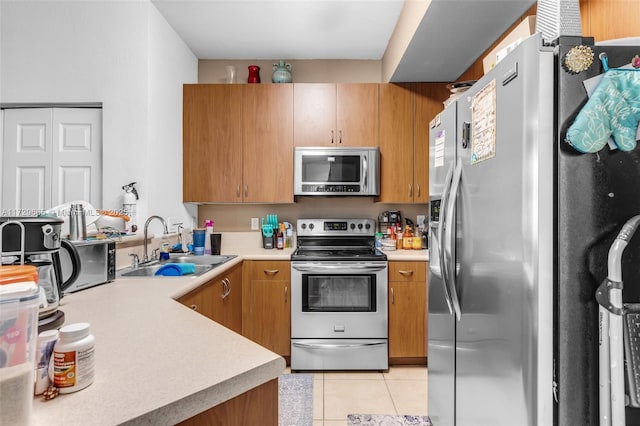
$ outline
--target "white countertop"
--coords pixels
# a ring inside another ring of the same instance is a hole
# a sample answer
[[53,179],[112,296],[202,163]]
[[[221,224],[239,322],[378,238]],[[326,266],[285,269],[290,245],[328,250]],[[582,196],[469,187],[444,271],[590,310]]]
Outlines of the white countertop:
[[114,282],[65,296],[61,301],[61,308],[66,314],[65,325],[77,322],[89,322],[96,340],[95,379],[93,384],[78,392],[62,395],[45,403],[39,396],[34,401],[33,425],[109,425],[125,423],[130,424],[167,425],[176,423],[223,402],[277,377],[284,371],[286,364],[283,358],[195,312],[174,300],[241,261],[239,257],[199,277],[184,277],[153,279],[118,279]]
[[[285,368],[285,360],[278,355],[182,305],[175,300],[244,260],[289,260],[294,248],[265,250],[260,245],[259,232],[223,233],[221,254],[235,254],[239,257],[199,277],[165,277],[161,279],[119,278],[114,282],[67,295],[61,301],[61,308],[66,314],[65,324],[89,322],[96,341],[96,376],[93,384],[83,390],[45,402],[38,396],[34,401],[33,425],[77,425],[150,424],[155,425],[174,424],[221,403],[277,377]],[[385,253],[390,261],[399,260],[428,261],[428,250],[398,250]]]

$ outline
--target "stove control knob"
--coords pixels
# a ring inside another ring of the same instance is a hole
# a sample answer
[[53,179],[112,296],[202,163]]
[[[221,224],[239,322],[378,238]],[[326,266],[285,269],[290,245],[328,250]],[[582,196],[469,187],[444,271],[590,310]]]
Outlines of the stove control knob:
[[314,224],[312,223],[310,224],[309,225],[309,229],[312,230],[313,230],[314,226]]
[[362,230],[363,226],[362,223],[359,223],[358,225],[358,229],[361,230]]
[[303,230],[306,229],[307,226],[304,222],[303,224],[302,222],[301,227]]
[[368,231],[371,227],[372,226],[368,223],[367,224],[366,222],[365,227]]
[[352,230],[355,229],[355,225],[356,224],[352,223],[351,222],[350,227]]

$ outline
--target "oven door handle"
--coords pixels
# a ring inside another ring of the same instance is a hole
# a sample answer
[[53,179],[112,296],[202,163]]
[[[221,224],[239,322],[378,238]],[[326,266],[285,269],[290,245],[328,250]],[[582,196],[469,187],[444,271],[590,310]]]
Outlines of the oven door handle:
[[340,344],[330,344],[312,343],[308,343],[292,342],[292,345],[298,347],[310,349],[324,349],[345,348],[349,348],[368,347],[386,345],[386,342],[368,342],[362,343]]
[[304,272],[318,272],[335,271],[339,271],[343,273],[347,273],[350,271],[369,271],[373,272],[380,271],[387,269],[386,265],[373,266],[369,265],[318,265],[308,266],[292,265],[293,269]]

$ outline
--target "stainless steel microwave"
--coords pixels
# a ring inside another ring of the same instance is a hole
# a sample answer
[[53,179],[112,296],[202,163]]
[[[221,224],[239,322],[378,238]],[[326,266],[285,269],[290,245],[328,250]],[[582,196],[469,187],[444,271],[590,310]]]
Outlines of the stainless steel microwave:
[[379,149],[375,147],[296,147],[294,151],[294,195],[355,196],[375,196],[380,194],[380,156]]
[[[69,286],[64,292],[67,293],[78,291],[115,280],[116,266],[116,255],[115,240],[105,239],[103,240],[97,240],[75,241],[71,242],[77,251],[80,262],[80,272],[76,281]],[[68,279],[72,271],[71,260],[65,251],[61,251],[60,255],[63,280]]]

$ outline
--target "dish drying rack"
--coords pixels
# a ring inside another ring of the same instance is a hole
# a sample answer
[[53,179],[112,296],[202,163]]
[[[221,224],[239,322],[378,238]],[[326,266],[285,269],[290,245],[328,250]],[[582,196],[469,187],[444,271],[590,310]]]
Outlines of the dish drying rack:
[[608,255],[608,275],[596,291],[596,298],[599,308],[599,398],[600,426],[625,426],[625,406],[640,407],[640,303],[623,304],[622,292],[623,286],[621,261],[623,252],[640,224],[640,215],[636,215],[625,223],[611,246]]

